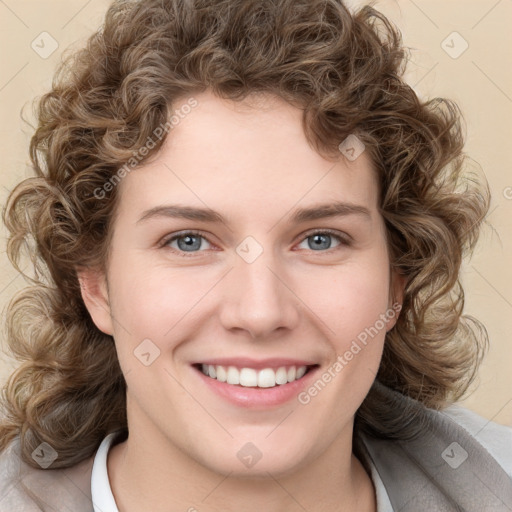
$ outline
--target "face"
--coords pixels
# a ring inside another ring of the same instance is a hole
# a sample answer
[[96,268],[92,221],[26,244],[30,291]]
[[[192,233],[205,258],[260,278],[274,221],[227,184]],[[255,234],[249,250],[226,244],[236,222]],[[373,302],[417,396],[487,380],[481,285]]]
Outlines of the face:
[[[350,443],[354,415],[369,390],[379,366],[385,335],[396,321],[395,301],[400,302],[400,287],[390,271],[384,223],[379,211],[376,173],[364,151],[356,160],[326,160],[308,145],[301,127],[301,111],[276,98],[264,97],[236,104],[205,93],[195,96],[198,104],[174,126],[157,158],[129,173],[119,184],[119,199],[106,278],[85,272],[81,275],[84,300],[98,328],[114,337],[121,367],[126,380],[130,437],[155,450],[177,451],[206,468],[225,474],[282,474],[310,464],[334,444]],[[341,205],[336,216],[314,212],[334,203]],[[216,378],[204,375],[198,367],[211,362],[214,369]],[[307,373],[295,381],[293,367],[307,366]],[[226,377],[243,379],[243,385],[219,381]]]

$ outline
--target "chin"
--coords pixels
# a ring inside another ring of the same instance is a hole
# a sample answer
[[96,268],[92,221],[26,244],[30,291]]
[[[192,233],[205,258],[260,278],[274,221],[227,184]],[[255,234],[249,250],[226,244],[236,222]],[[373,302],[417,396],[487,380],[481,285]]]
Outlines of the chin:
[[230,478],[251,479],[268,479],[270,474],[274,477],[283,477],[293,473],[306,462],[300,454],[300,448],[294,449],[290,447],[280,449],[270,443],[254,443],[248,442],[237,442],[235,446],[220,448],[221,454],[216,458],[212,454],[212,450],[208,451],[209,458],[200,457],[197,461],[211,471],[225,475],[229,474]]

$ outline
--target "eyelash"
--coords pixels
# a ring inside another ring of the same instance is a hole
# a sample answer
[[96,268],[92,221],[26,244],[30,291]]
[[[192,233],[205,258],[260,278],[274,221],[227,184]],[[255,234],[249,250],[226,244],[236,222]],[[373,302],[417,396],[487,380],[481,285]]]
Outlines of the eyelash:
[[[190,231],[184,231],[174,235],[172,237],[164,239],[160,246],[162,248],[167,248],[183,257],[197,257],[196,254],[204,251],[195,251],[188,253],[178,249],[170,248],[168,244],[179,238],[183,238],[189,235],[203,238],[209,243],[213,245],[203,233],[199,231],[192,230]],[[323,253],[335,251],[343,246],[348,248],[352,243],[348,235],[342,236],[339,232],[329,229],[323,229],[321,230],[316,230],[305,233],[300,241],[301,242],[317,234],[327,234],[337,239],[340,243],[340,245],[334,248],[321,251],[311,251],[314,252]]]

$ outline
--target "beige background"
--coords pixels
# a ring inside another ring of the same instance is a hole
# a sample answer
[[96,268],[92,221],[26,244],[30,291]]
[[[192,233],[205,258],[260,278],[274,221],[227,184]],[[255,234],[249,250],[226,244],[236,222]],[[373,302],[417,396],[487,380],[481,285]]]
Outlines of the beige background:
[[[407,78],[421,97],[447,96],[457,101],[465,114],[467,129],[467,151],[486,175],[493,195],[488,226],[484,231],[479,245],[472,260],[465,263],[463,277],[466,293],[466,312],[479,318],[487,327],[491,341],[491,346],[472,393],[462,404],[489,419],[512,426],[512,341],[510,337],[512,312],[512,176],[511,164],[512,86],[511,58],[512,38],[509,21],[512,17],[512,0],[382,0],[375,5],[399,25],[402,31],[406,45],[411,48],[411,61]],[[1,146],[0,199],[3,207],[7,192],[22,178],[29,175],[27,148],[31,130],[19,119],[22,107],[30,115],[30,100],[45,91],[50,85],[53,71],[65,48],[82,44],[86,37],[99,26],[109,0],[0,0],[0,46],[2,50],[0,70]],[[24,285],[23,279],[15,273],[5,255],[5,229],[1,226],[2,253],[0,257],[0,307],[4,308],[15,291]],[[12,362],[3,354],[0,361],[0,383],[4,382],[12,367]],[[351,0],[348,5],[355,6],[363,2]],[[50,56],[53,46],[59,46]]]

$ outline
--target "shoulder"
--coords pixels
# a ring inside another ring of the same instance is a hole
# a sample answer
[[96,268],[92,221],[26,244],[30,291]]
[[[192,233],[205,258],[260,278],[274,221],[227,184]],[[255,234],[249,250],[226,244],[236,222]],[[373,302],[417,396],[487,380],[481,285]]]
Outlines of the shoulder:
[[454,404],[444,409],[440,413],[466,430],[498,463],[512,479],[512,426],[507,426],[496,423],[481,416],[475,412],[464,407],[458,404]]
[[[394,509],[405,512],[429,509],[438,510],[499,511],[512,510],[512,429],[488,420],[456,403],[442,410],[430,409],[413,399],[390,389],[383,388],[383,395],[392,397],[391,406],[399,411],[401,420],[396,423],[397,431],[383,437],[368,435],[362,436],[368,456],[379,474]],[[407,428],[407,435],[399,433],[405,422]],[[409,437],[408,432],[415,432]]]
[[35,469],[24,462],[20,455],[19,439],[17,437],[0,455],[0,512],[29,512],[73,510],[75,512],[92,512],[93,508],[91,499],[90,480],[93,458],[89,458],[70,468],[62,469]]

